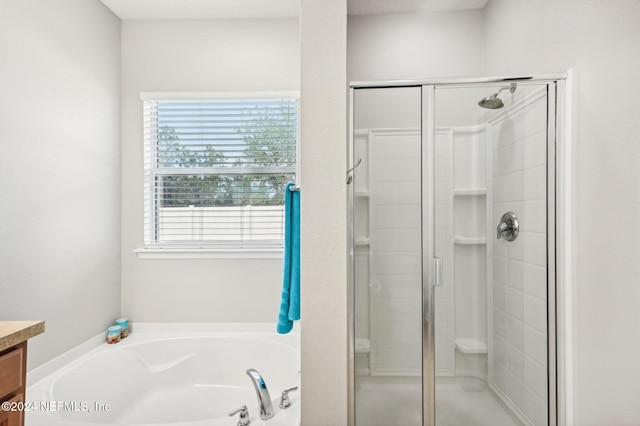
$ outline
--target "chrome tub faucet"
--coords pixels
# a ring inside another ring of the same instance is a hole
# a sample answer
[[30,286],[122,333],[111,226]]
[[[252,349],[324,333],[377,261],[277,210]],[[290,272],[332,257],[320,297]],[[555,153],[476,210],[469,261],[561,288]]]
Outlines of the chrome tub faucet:
[[251,368],[246,371],[246,374],[250,377],[255,388],[260,408],[260,417],[263,421],[271,418],[274,416],[274,412],[270,395],[267,387],[262,376],[257,370]]

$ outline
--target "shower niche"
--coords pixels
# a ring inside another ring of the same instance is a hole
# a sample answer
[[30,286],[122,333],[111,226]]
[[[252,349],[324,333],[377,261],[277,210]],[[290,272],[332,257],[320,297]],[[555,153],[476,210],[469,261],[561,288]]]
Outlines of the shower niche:
[[[554,291],[553,273],[548,266],[549,244],[554,244],[549,220],[553,215],[548,206],[554,169],[547,164],[556,143],[551,131],[554,82],[507,84],[447,85],[421,85],[402,87],[366,87],[353,89],[351,156],[353,180],[350,195],[352,234],[351,246],[353,343],[353,424],[360,425],[554,425],[555,415],[548,403],[555,396],[548,391],[555,386],[554,354],[549,349],[556,327],[549,322],[549,293]],[[504,212],[514,211],[520,219],[520,233],[515,240],[498,239],[496,229]],[[439,258],[440,269],[434,269],[434,258]]]

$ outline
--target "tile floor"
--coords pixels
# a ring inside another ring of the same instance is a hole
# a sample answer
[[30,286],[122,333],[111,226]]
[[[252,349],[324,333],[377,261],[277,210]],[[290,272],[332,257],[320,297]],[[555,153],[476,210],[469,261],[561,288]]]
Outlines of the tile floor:
[[[422,426],[422,398],[420,377],[381,377],[360,376],[356,377],[356,425],[361,426]],[[485,382],[479,379],[466,377],[436,378],[436,426],[522,426],[521,422],[494,395]]]

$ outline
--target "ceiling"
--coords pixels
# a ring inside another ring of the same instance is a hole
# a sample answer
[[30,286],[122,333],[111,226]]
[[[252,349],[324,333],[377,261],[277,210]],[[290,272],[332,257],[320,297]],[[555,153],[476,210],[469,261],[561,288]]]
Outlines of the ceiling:
[[[124,20],[196,19],[253,19],[294,18],[298,16],[299,0],[100,0],[119,17]],[[482,9],[490,0],[348,0],[348,15],[368,15],[414,13],[437,11],[464,10]]]
[[414,13],[438,11],[465,10],[471,10],[482,9],[490,0],[348,0],[348,11],[349,15],[368,15],[391,14]]

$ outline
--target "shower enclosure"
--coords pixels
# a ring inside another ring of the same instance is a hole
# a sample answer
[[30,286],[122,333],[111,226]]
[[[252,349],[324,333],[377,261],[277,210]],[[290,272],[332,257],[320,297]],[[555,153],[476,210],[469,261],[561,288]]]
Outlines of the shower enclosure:
[[557,100],[563,89],[563,75],[527,78],[415,82],[353,83],[351,88],[350,193],[350,274],[351,424],[358,426],[415,425],[443,426],[448,425],[555,425],[557,421],[556,391],[555,228],[556,147],[558,139]]

